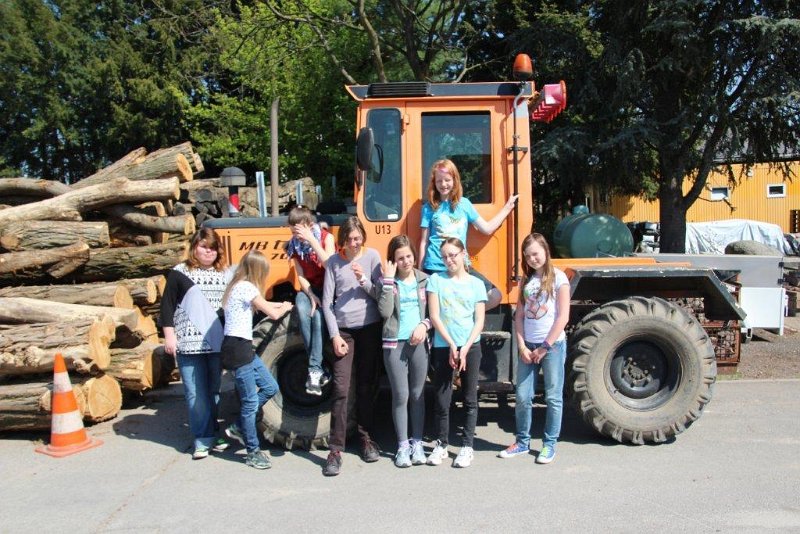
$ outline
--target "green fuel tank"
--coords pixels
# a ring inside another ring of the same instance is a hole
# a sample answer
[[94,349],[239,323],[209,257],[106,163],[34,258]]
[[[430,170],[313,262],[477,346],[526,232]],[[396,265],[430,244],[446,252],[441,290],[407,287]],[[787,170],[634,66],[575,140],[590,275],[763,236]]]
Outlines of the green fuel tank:
[[554,245],[558,257],[565,258],[617,257],[626,255],[632,252],[634,244],[631,232],[622,221],[610,215],[602,214],[580,213],[567,216],[560,221],[555,230],[553,236]]

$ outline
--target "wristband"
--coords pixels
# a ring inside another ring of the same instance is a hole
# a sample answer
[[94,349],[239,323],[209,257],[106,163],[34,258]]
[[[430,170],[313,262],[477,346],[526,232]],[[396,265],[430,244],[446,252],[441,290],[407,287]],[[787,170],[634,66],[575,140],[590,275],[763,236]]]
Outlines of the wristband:
[[540,345],[540,347],[546,349],[544,350],[549,351],[552,347],[545,339]]

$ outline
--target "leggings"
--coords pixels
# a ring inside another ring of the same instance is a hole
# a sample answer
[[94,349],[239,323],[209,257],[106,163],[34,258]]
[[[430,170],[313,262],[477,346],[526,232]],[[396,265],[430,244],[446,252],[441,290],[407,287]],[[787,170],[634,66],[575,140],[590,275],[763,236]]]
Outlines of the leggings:
[[424,387],[428,364],[428,355],[424,342],[413,346],[406,340],[400,340],[396,348],[383,350],[384,364],[392,390],[392,416],[396,431],[398,442],[408,441],[408,423],[410,410],[411,432],[411,437],[421,441],[423,433],[425,407],[424,402]]
[[[438,425],[438,439],[444,445],[449,444],[449,415],[452,396],[452,383],[455,370],[449,365],[449,347],[443,348],[434,348],[432,352],[434,369],[434,375],[433,384],[436,392],[435,419]],[[463,446],[472,447],[478,413],[478,380],[482,353],[479,341],[470,346],[467,356],[466,370],[460,373],[461,381],[461,386],[464,392],[464,402],[466,413],[464,432]]]

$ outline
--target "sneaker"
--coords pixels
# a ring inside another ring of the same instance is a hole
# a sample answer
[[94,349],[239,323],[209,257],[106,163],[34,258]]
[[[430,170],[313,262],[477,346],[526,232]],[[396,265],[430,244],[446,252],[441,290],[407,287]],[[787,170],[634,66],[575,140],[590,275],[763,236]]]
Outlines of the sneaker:
[[320,378],[320,384],[319,382],[320,387],[324,387],[330,382],[332,378],[330,374],[327,372],[323,372]]
[[238,441],[241,445],[246,446],[245,442],[244,437],[240,429],[236,423],[233,423],[226,428],[225,433],[229,438]]
[[411,447],[411,461],[412,465],[422,465],[426,463],[425,451],[424,450],[422,441],[414,441]]
[[548,445],[544,445],[538,455],[536,459],[536,463],[543,464],[547,464],[553,461],[555,456],[555,451],[554,447]]
[[201,459],[208,457],[209,453],[208,447],[201,445],[195,447],[192,455],[192,459],[196,460]]
[[448,459],[448,454],[447,445],[441,443],[438,439],[433,450],[430,454],[427,459],[427,465],[440,465],[444,459]]
[[380,456],[379,450],[375,442],[367,438],[362,440],[362,448],[361,457],[364,462],[370,463],[375,462],[379,460]]
[[316,371],[309,372],[305,386],[307,394],[311,395],[320,396],[322,395],[320,380],[322,376],[321,372]]
[[253,467],[257,469],[268,469],[271,467],[271,463],[269,459],[264,452],[257,450],[246,454],[245,461],[246,465]]
[[328,456],[323,471],[323,476],[335,476],[339,474],[342,463],[341,451],[331,451]]
[[519,455],[528,454],[529,452],[529,447],[523,445],[515,442],[515,443],[509,446],[497,455],[501,458],[512,458]]
[[455,460],[454,459],[453,467],[461,468],[465,468],[470,466],[474,456],[473,449],[472,447],[465,446],[460,449],[458,454]]
[[217,438],[211,448],[212,452],[217,452],[217,453],[225,451],[229,446],[228,442],[222,438]]
[[412,465],[411,456],[411,447],[407,446],[398,449],[396,454],[394,464],[395,462],[396,467],[403,468],[409,467]]

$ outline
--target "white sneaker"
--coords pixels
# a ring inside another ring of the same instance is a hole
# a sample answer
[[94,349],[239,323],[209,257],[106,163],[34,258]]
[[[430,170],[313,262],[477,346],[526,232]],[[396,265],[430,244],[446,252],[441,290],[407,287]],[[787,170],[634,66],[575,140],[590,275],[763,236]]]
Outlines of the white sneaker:
[[422,465],[426,463],[426,459],[422,441],[415,441],[411,447],[411,459],[412,465]]
[[460,450],[455,460],[454,459],[453,467],[461,468],[465,468],[470,466],[474,456],[473,448],[465,446],[460,449]]
[[448,458],[447,446],[442,444],[441,442],[437,440],[436,445],[433,450],[428,457],[427,462],[428,465],[440,465],[444,459]]

